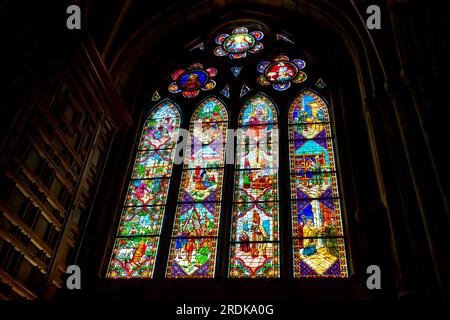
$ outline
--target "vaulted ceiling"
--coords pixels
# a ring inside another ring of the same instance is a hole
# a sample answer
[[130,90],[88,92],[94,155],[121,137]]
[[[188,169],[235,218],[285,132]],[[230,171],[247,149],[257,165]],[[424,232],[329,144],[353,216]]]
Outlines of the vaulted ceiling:
[[[199,37],[205,37],[214,29],[223,24],[244,19],[266,23],[270,27],[274,27],[285,30],[301,41],[301,45],[309,48],[313,53],[324,61],[329,60],[331,52],[335,50],[336,58],[340,54],[347,53],[351,60],[357,59],[358,54],[370,56],[374,66],[368,66],[375,73],[379,73],[384,79],[385,67],[382,62],[382,53],[377,50],[377,43],[383,41],[384,46],[394,50],[390,35],[382,30],[371,34],[365,27],[365,10],[369,4],[365,1],[295,0],[266,1],[262,0],[244,1],[226,1],[222,0],[204,1],[117,1],[85,1],[88,29],[106,66],[110,70],[113,81],[122,92],[130,90],[131,78],[135,90],[138,80],[148,77],[149,70],[158,71],[158,67],[177,60],[177,54],[182,48],[192,44]],[[136,91],[129,95],[136,96]]]
[[[420,54],[416,53],[414,59],[421,59],[423,65],[430,61],[442,64],[446,63],[441,49],[449,50],[449,41],[443,42],[439,36],[449,23],[449,6],[444,4],[425,7],[407,0],[381,0],[377,1],[357,0],[341,0],[337,1],[325,0],[249,0],[245,1],[233,0],[205,0],[201,1],[185,0],[167,1],[163,0],[147,1],[118,0],[100,1],[81,1],[87,17],[85,23],[107,68],[111,71],[111,75],[118,88],[123,90],[135,69],[145,70],[142,66],[143,61],[151,65],[157,65],[172,55],[173,49],[187,46],[198,36],[204,36],[220,24],[232,20],[249,18],[262,20],[275,26],[284,28],[295,35],[306,39],[319,38],[323,41],[330,41],[331,46],[337,45],[331,41],[336,40],[351,50],[372,50],[365,55],[373,55],[368,58],[369,63],[373,63],[383,77],[390,73],[399,74],[399,69],[406,66],[394,66],[392,62],[397,58],[395,36],[391,25],[393,15],[408,11],[412,14],[408,18],[415,27],[414,21],[420,21],[423,25],[417,26],[417,42],[408,44],[414,52],[419,52],[424,40],[432,50]],[[366,9],[371,4],[379,4],[382,10],[382,30],[368,31],[365,24],[367,18]],[[423,71],[431,73],[437,69],[436,64]],[[364,48],[355,48],[363,42],[372,44]],[[431,19],[436,12],[440,12],[442,19]],[[406,30],[397,30],[401,33]]]

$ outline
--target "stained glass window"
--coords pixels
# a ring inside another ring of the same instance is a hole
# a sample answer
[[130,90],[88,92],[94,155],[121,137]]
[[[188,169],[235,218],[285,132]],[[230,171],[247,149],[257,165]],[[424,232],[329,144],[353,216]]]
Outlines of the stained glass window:
[[[278,33],[258,23],[244,26],[235,26],[198,40],[185,50],[186,58],[182,66],[170,69],[170,78],[153,90],[152,101],[156,106],[147,119],[142,133],[124,203],[120,210],[121,218],[107,272],[107,278],[149,278],[163,276],[167,278],[213,278],[217,275],[232,278],[279,278],[292,272],[295,278],[308,277],[346,278],[348,274],[342,217],[342,199],[340,194],[330,115],[326,100],[312,90],[324,91],[328,84],[314,72],[319,70],[307,53],[300,57],[290,34]],[[178,137],[183,133],[178,107],[164,97],[164,93],[180,101],[182,110],[193,114],[186,128],[186,145],[183,150],[184,163],[176,168],[177,176],[171,177]],[[236,144],[226,153],[229,116],[234,121],[230,128],[235,129]],[[230,114],[219,97],[228,102],[244,101],[238,114]],[[292,247],[293,251],[284,256],[286,274],[281,274],[280,252]],[[287,118],[286,127],[281,128],[285,138],[279,143],[279,116]],[[279,146],[288,160],[281,164],[283,175],[280,180]],[[157,271],[153,271],[159,246],[166,252],[158,258]],[[225,239],[218,234],[221,222],[221,229],[230,231]],[[288,234],[280,234],[280,215],[287,224],[281,226]],[[215,65],[212,60],[230,59],[229,63]],[[234,160],[232,170],[225,170],[227,160]],[[277,104],[286,108],[278,115]],[[172,209],[167,212],[166,203],[168,198]],[[168,191],[172,178],[177,184]],[[281,189],[290,191],[279,194],[279,181]],[[161,238],[161,230],[169,231]],[[218,259],[222,267],[216,266]]]
[[128,190],[123,208],[119,227],[107,273],[107,278],[152,278],[165,210],[168,190],[172,169],[172,163],[175,151],[175,146],[179,135],[180,117],[178,109],[169,100],[160,103],[150,114],[144,124]]
[[286,55],[279,55],[274,58],[272,62],[264,61],[260,62],[257,67],[257,71],[262,74],[257,79],[258,83],[263,86],[267,86],[271,83],[273,88],[279,91],[287,90],[291,86],[291,82],[296,83],[302,83],[306,81],[308,75],[303,71],[299,71],[305,68],[306,62],[300,59],[295,59],[291,61]]
[[184,168],[178,197],[178,201],[166,274],[167,278],[210,278],[214,277],[218,236],[221,208],[222,190],[228,122],[228,114],[223,103],[213,96],[202,102],[195,111],[191,119],[188,149],[185,155]]
[[347,277],[347,269],[344,244],[344,236],[341,217],[341,204],[339,193],[334,151],[333,146],[334,142],[331,130],[330,119],[328,108],[324,100],[310,90],[305,90],[295,99],[290,107],[289,118],[291,186],[291,207],[292,213],[294,272],[294,277]]
[[215,40],[218,45],[214,50],[214,54],[219,57],[223,56],[227,56],[231,59],[239,59],[247,57],[247,53],[257,53],[263,49],[263,44],[258,41],[263,39],[264,35],[262,31],[254,31],[250,32],[246,27],[238,27],[232,31],[231,35],[227,34],[221,34],[217,36]]
[[200,92],[200,90],[207,91],[214,89],[217,83],[213,79],[217,74],[217,69],[212,67],[205,69],[204,68],[203,64],[198,63],[194,63],[187,68],[187,70],[181,69],[176,70],[172,73],[171,78],[176,82],[172,82],[168,87],[168,91],[172,93],[177,93],[181,92],[182,96],[186,98],[193,98],[197,96]]
[[246,102],[239,115],[239,127],[242,131],[238,136],[236,150],[234,197],[233,203],[229,268],[229,276],[239,278],[270,278],[279,277],[279,214],[278,191],[278,127],[277,112],[273,103],[265,95],[257,94]]

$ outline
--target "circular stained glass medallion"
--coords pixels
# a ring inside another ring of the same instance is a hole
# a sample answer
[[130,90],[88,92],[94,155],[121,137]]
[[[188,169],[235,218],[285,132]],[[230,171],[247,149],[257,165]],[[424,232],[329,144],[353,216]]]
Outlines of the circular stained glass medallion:
[[196,69],[194,70],[189,70],[182,74],[178,79],[178,85],[182,90],[191,91],[195,91],[201,88],[208,82],[209,78],[209,77],[208,73],[203,70]]
[[267,79],[271,82],[276,83],[281,83],[289,81],[296,77],[298,73],[298,69],[293,63],[286,61],[276,62],[271,64],[265,71],[265,75]]
[[247,51],[254,46],[255,42],[255,40],[253,36],[249,34],[234,34],[227,38],[223,44],[224,49],[230,53],[239,53]]

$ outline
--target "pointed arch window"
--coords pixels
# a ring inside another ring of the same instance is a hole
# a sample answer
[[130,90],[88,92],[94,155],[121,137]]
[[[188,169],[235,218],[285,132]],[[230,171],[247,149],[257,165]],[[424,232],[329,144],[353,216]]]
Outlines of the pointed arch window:
[[278,122],[277,111],[272,101],[262,94],[257,94],[245,103],[239,115],[239,128],[236,150],[234,193],[233,204],[231,234],[229,269],[229,276],[239,278],[270,278],[279,277],[280,270],[279,259],[279,213],[278,190]]
[[[195,55],[187,58],[180,67],[170,74],[170,82],[162,83],[153,94],[152,100],[156,101],[166,94],[188,112],[196,107],[189,121],[183,164],[176,167],[177,177],[172,177],[175,149],[181,130],[180,114],[177,106],[168,99],[162,100],[148,116],[141,137],[124,205],[121,209],[121,219],[107,273],[108,278],[152,278],[159,245],[164,253],[158,258],[157,277],[176,278],[212,278],[217,275],[232,278],[327,277],[347,278],[348,274],[342,217],[342,199],[340,194],[332,123],[328,106],[325,99],[330,93],[317,71],[323,72],[315,61],[305,53],[297,57],[298,47],[286,35],[277,34],[275,39],[270,29],[257,23],[244,27],[233,27],[211,38],[217,42],[212,52],[203,42],[190,49]],[[229,127],[236,130],[235,154],[226,155],[227,131]],[[217,66],[210,62],[212,53],[221,59],[230,58],[234,63]],[[293,252],[282,256],[285,273],[281,274],[280,254],[289,247]],[[228,109],[217,95],[232,104],[242,99],[249,99]],[[279,140],[279,117],[287,117],[282,126],[283,140]],[[227,224],[220,228],[226,231],[226,239],[219,234],[220,222]],[[225,170],[226,160],[234,160],[231,170]],[[279,164],[279,146],[283,150],[282,159],[290,159]],[[176,181],[177,185],[169,191],[170,180]],[[170,211],[166,212],[166,199],[170,199]],[[160,237],[163,224],[168,233]],[[282,228],[287,234],[280,234],[280,222]],[[250,54],[258,59],[245,59]],[[316,88],[320,94],[308,88]],[[216,266],[219,255],[220,267]]]
[[329,110],[324,100],[315,93],[309,90],[304,90],[291,104],[289,112],[289,134],[291,185],[291,203],[293,242],[294,277],[346,277],[347,273],[341,212],[341,200],[339,194],[337,171],[333,146],[334,142],[330,120]]
[[172,169],[176,143],[179,135],[180,121],[180,115],[176,106],[170,100],[165,100],[157,105],[147,118],[143,128],[128,190],[122,210],[122,215],[106,277],[111,278],[152,278],[161,232]]
[[209,97],[198,106],[191,118],[189,132],[188,149],[185,156],[184,166],[178,198],[177,209],[172,234],[171,245],[166,274],[167,278],[214,278],[216,259],[216,255],[221,208],[225,156],[228,122],[228,113],[223,103],[215,97]]

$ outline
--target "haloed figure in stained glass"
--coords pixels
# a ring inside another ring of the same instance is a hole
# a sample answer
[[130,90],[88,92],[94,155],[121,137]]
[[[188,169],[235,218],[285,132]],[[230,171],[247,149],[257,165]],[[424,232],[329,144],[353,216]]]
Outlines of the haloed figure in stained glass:
[[296,277],[347,277],[347,271],[341,215],[340,202],[331,128],[327,105],[318,95],[306,89],[292,103],[289,116],[290,126],[290,149],[292,206],[292,215],[294,246],[294,273]]
[[257,211],[253,211],[252,228],[252,239],[251,237],[252,243],[252,255],[251,253],[252,258],[256,258],[262,255],[262,257],[267,258],[267,245],[265,242],[269,237],[266,231],[265,227],[262,226],[260,216]]
[[278,181],[277,144],[274,138],[277,127],[277,115],[275,107],[271,101],[265,96],[258,94],[247,102],[242,109],[239,118],[239,123],[241,131],[241,136],[236,147],[236,162],[231,241],[231,255],[229,265],[229,277],[253,278],[262,277],[279,277],[278,208]]
[[222,102],[213,97],[204,100],[197,108],[191,118],[189,144],[190,149],[185,161],[172,236],[172,241],[166,274],[167,278],[210,278],[214,277],[216,259],[215,259],[218,236],[218,230],[220,218],[222,195],[222,187],[228,119],[228,114]]

